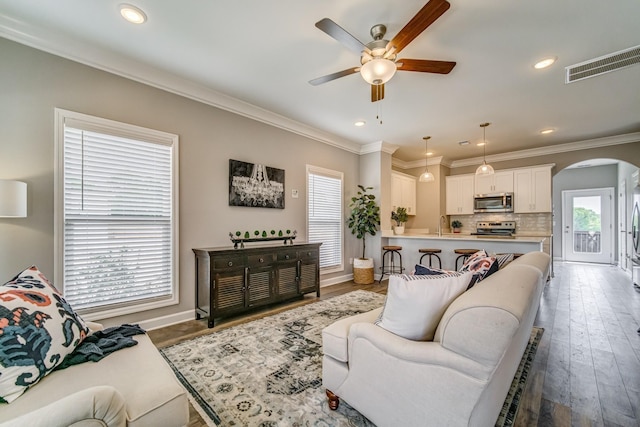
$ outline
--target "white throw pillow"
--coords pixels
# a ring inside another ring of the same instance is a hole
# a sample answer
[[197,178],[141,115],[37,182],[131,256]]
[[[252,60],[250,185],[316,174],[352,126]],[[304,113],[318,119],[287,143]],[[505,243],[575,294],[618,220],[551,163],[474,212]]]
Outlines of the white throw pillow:
[[390,275],[387,296],[383,310],[375,323],[381,327],[395,334],[408,339],[419,341],[431,341],[442,316],[451,302],[466,290],[473,276],[473,272],[452,272],[447,274],[419,276],[411,275]]

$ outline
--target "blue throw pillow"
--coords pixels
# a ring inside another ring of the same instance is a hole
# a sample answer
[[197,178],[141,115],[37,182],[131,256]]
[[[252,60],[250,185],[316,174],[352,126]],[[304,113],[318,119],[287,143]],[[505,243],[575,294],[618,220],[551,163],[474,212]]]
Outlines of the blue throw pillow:
[[414,274],[417,275],[440,275],[452,273],[450,271],[424,266],[420,264],[416,264]]

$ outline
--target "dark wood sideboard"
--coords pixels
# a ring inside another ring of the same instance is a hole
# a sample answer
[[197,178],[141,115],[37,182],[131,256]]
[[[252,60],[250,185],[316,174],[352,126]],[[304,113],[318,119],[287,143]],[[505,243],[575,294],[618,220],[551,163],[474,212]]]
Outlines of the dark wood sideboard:
[[257,247],[236,249],[228,248],[211,248],[193,249],[196,259],[196,319],[207,317],[209,329],[214,326],[214,319],[249,311],[258,307],[300,297],[309,292],[315,292],[320,297],[319,276],[319,248],[321,243],[303,243],[294,245]]

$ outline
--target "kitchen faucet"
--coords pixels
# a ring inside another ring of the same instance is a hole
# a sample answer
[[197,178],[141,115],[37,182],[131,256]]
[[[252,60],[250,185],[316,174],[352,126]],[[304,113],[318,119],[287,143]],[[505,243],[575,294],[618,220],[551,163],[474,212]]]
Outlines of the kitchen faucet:
[[442,237],[442,227],[443,223],[446,223],[446,217],[445,215],[441,215],[439,219],[438,228],[438,236]]

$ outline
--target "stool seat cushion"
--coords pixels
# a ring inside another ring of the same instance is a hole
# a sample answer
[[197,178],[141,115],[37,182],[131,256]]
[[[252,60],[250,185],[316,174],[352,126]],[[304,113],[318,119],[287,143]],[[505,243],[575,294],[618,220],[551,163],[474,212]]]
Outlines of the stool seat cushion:
[[391,245],[389,246],[383,246],[382,249],[385,250],[393,250],[397,251],[402,250],[402,246],[397,246]]
[[454,249],[454,253],[462,255],[471,255],[479,251],[478,249]]
[[394,334],[411,340],[422,341],[432,340],[441,318],[451,302],[466,290],[472,276],[471,272],[460,273],[452,272],[448,274],[427,276],[405,275],[394,275],[390,276],[385,304],[376,324]]
[[419,253],[427,253],[425,254],[432,253],[440,253],[443,251],[440,249],[435,249],[421,248],[420,250],[419,248]]

